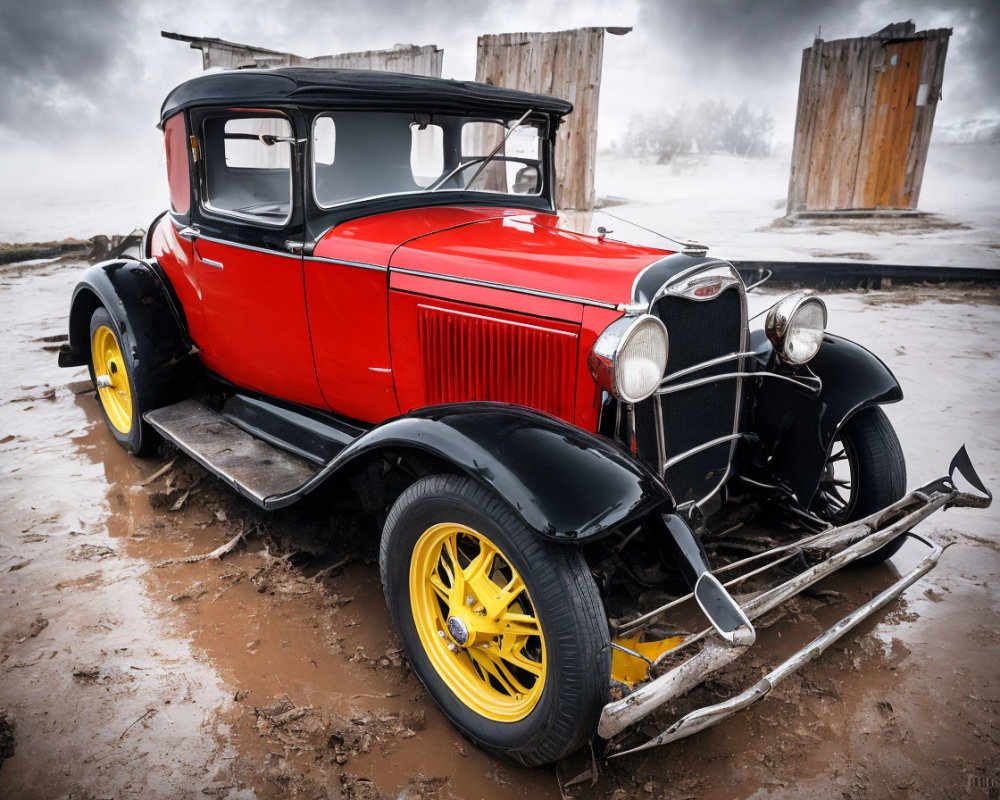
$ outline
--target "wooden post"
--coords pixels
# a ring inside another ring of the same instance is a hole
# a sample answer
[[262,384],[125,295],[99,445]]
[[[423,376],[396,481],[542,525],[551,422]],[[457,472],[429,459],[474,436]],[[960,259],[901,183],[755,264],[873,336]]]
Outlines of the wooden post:
[[[557,203],[560,209],[592,210],[594,206],[594,171],[597,147],[597,121],[605,28],[582,28],[557,32],[510,33],[480,36],[478,40],[476,81],[559,97],[572,101],[575,109],[560,128],[558,134],[556,165],[557,185]],[[631,29],[609,28],[609,32],[617,34],[627,33]]]

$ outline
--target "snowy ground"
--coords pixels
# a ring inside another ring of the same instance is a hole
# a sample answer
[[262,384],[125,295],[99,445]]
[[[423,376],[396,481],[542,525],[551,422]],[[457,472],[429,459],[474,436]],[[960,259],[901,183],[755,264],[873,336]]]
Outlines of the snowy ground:
[[[685,157],[668,166],[610,157],[598,161],[597,195],[606,212],[682,239],[694,239],[711,245],[713,253],[732,260],[841,261],[854,260],[906,265],[1000,268],[1000,201],[997,190],[1000,173],[1000,144],[963,144],[933,146],[926,169],[919,208],[933,216],[914,218],[791,222],[784,221],[790,162],[789,152],[760,159],[721,155]],[[634,233],[621,222],[597,211],[591,224],[612,229],[618,237],[635,239],[642,232]]]

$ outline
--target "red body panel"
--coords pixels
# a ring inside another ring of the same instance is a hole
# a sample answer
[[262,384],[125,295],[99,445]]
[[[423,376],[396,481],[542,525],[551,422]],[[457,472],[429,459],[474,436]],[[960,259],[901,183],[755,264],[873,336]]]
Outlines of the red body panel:
[[317,376],[325,399],[330,408],[341,414],[363,421],[378,422],[399,413],[394,387],[389,348],[389,334],[386,314],[387,300],[387,277],[384,271],[327,262],[305,261],[306,294]]
[[[294,402],[327,408],[372,424],[424,405],[465,400],[494,400],[519,403],[552,413],[589,430],[597,430],[600,394],[587,366],[587,356],[601,330],[622,313],[616,306],[629,302],[636,274],[670,252],[607,240],[559,229],[557,216],[514,209],[475,207],[436,207],[386,213],[343,223],[324,235],[305,262],[199,239],[195,248],[177,237],[169,221],[159,226],[153,237],[154,251],[174,284],[206,366],[236,384]],[[207,266],[198,256],[228,265],[222,270]]]
[[[306,312],[302,258],[267,253],[199,238],[193,246],[202,290],[202,301],[207,337],[202,348],[202,360],[208,368],[241,386],[290,401],[318,407],[325,406],[316,377]],[[205,263],[205,259],[223,264],[221,269]]]
[[522,212],[516,215],[498,216],[425,234],[399,247],[392,255],[390,267],[432,273],[438,275],[475,280],[618,305],[630,302],[633,279],[644,267],[666,255],[667,251],[631,245],[572,232],[556,227],[559,218],[551,215]]
[[160,219],[152,233],[150,241],[151,254],[165,272],[184,311],[190,337],[197,344],[207,339],[202,310],[200,284],[194,259],[192,243],[177,236],[177,231],[169,216],[164,214]]

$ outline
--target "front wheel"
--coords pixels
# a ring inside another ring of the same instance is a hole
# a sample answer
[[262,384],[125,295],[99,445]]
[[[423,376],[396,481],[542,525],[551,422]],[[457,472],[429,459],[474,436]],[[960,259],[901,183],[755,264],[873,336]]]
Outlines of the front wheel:
[[495,495],[466,477],[444,475],[421,479],[401,495],[389,514],[381,540],[380,567],[386,601],[414,670],[448,718],[478,745],[530,765],[549,764],[578,749],[591,737],[608,694],[611,656],[606,616],[594,581],[578,548],[540,540]]
[[[836,525],[842,525],[862,518],[882,509],[903,497],[906,485],[905,459],[895,431],[882,409],[876,406],[861,410],[848,420],[833,443],[812,507],[814,514]],[[855,563],[860,565],[881,563],[894,555],[903,544],[906,536],[900,536],[873,553],[859,559]]]

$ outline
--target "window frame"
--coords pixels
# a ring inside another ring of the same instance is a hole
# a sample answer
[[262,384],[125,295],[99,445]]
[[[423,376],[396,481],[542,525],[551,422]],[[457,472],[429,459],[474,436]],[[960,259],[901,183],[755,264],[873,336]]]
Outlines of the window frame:
[[[209,149],[207,145],[206,124],[213,120],[223,118],[223,142],[225,123],[232,119],[280,118],[288,124],[291,135],[297,142],[295,120],[281,109],[257,108],[225,108],[207,110],[199,116],[198,127],[201,153],[199,175],[199,208],[206,216],[230,220],[236,220],[275,229],[283,229],[287,227],[295,215],[297,195],[295,178],[297,154],[295,144],[289,143],[289,166],[288,170],[289,192],[288,212],[283,219],[277,220],[272,217],[220,208],[211,204],[209,189]],[[225,148],[218,157],[222,157],[224,170],[247,171],[256,168],[246,167],[229,168],[225,163]]]

